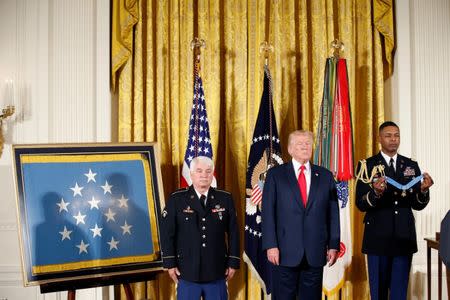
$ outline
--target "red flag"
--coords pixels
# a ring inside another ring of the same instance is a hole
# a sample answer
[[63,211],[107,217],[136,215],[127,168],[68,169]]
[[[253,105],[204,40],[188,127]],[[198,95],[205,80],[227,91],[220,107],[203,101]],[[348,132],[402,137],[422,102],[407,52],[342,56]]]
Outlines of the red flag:
[[336,74],[337,78],[336,83],[336,89],[333,113],[333,142],[332,151],[336,150],[336,155],[332,155],[337,161],[337,169],[334,170],[337,181],[345,181],[350,180],[353,176],[353,151],[352,130],[350,108],[348,86],[348,81],[346,61],[345,59],[338,59]]

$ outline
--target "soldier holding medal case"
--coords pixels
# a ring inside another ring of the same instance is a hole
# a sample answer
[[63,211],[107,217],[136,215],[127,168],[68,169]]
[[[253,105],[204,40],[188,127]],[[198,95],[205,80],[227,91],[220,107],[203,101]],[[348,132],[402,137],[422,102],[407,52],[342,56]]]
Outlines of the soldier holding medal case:
[[379,142],[382,150],[377,154],[359,162],[357,168],[356,205],[360,211],[365,212],[362,251],[367,257],[369,280],[371,299],[388,299],[388,293],[391,299],[406,299],[407,295],[408,282],[413,253],[417,252],[417,246],[414,216],[412,210],[421,210],[426,207],[430,199],[429,189],[434,183],[429,173],[421,173],[418,163],[412,159],[403,156],[397,153],[400,142],[400,133],[399,128],[394,122],[388,121],[379,126]]

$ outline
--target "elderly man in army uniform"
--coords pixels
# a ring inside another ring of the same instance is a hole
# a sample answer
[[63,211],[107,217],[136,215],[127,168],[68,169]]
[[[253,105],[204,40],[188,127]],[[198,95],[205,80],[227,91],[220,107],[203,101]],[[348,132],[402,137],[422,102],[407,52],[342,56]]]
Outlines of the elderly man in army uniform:
[[382,149],[378,154],[360,162],[357,169],[356,204],[360,211],[365,212],[364,223],[364,234],[362,248],[362,252],[367,254],[367,259],[371,300],[388,299],[389,294],[391,299],[399,300],[407,298],[408,282],[413,253],[417,252],[417,246],[414,216],[412,210],[423,210],[430,200],[429,189],[433,184],[432,178],[426,173],[422,174],[416,161],[401,155],[397,153],[400,142],[400,133],[399,128],[394,122],[388,121],[379,126],[379,141]]
[[214,170],[213,162],[209,157],[199,156],[192,160],[190,166],[190,172],[192,183],[190,187],[176,191],[170,197],[162,214],[162,246],[163,266],[168,269],[169,275],[177,285],[177,299],[199,300],[201,296],[204,300],[212,299],[227,299],[227,292],[226,281],[230,280],[240,265],[239,251],[239,235],[234,204],[230,193],[211,187]]

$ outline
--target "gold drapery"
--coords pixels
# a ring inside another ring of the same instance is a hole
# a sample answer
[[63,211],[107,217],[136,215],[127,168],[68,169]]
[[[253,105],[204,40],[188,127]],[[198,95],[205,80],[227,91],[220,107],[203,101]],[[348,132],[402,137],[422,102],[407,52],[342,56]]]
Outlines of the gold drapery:
[[[273,44],[275,51],[268,60],[272,75],[274,107],[284,154],[288,132],[301,128],[316,131],[323,86],[325,59],[331,55],[330,42],[338,37],[345,45],[344,57],[347,58],[354,138],[355,160],[367,157],[377,150],[376,128],[384,119],[383,80],[392,73],[394,47],[393,0],[324,0],[320,1],[296,0],[226,0],[173,0],[161,1],[139,0],[114,0],[112,6],[112,84],[117,95],[118,139],[122,142],[158,141],[160,149],[165,197],[178,187],[182,162],[185,151],[193,92],[193,54],[189,47],[191,40],[196,36],[207,41],[201,57],[202,75],[219,186],[233,192],[241,229],[244,224],[246,163],[261,96],[263,80],[263,58],[259,51],[259,44],[266,40]],[[353,243],[353,261],[347,273],[347,281],[342,291],[343,299],[368,299],[368,290],[364,258],[360,250],[362,235],[362,215],[352,205]],[[258,284],[244,264],[229,285],[230,299],[260,299],[260,288]],[[174,286],[165,273],[153,282],[134,285],[135,298],[174,299]]]

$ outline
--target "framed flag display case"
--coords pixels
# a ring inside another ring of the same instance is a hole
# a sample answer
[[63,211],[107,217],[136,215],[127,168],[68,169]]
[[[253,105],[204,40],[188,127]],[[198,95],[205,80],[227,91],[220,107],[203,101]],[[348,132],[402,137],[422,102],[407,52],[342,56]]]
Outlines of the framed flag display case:
[[[116,283],[120,283],[120,279],[162,270],[162,262],[160,248],[159,217],[164,200],[157,145],[151,143],[47,145],[13,145],[14,172],[17,196],[17,212],[24,285],[46,284],[81,281],[90,282],[101,282],[96,286]],[[103,281],[104,277],[112,280]]]

